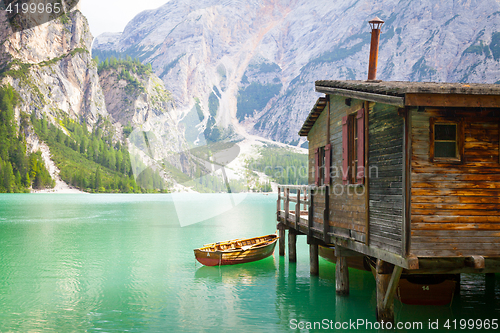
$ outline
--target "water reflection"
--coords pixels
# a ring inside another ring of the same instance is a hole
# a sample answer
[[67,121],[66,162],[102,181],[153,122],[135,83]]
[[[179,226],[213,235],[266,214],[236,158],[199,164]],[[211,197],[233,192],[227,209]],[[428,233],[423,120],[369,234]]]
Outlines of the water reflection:
[[202,266],[195,271],[195,282],[200,283],[223,283],[226,285],[253,285],[257,283],[259,279],[274,275],[274,271],[276,270],[276,265],[274,256],[272,256],[257,262],[235,265],[213,266]]
[[452,306],[456,318],[490,318],[493,313],[497,314],[496,318],[500,312],[500,274],[487,275],[481,274],[461,274],[460,295],[454,301]]
[[260,261],[237,265],[215,266],[211,267],[199,266],[194,272],[194,280],[179,293],[179,313],[186,321],[197,324],[191,328],[201,326],[202,330],[213,331],[219,327],[227,327],[238,328],[239,331],[266,332],[266,324],[256,326],[254,322],[269,323],[274,316],[271,306],[274,302],[274,295],[269,292],[275,278],[276,267],[275,258],[271,256]]
[[350,275],[351,281],[351,296],[336,296],[334,278],[335,270],[334,265],[321,260],[320,265],[320,276],[310,276],[309,272],[303,270],[301,263],[289,263],[288,259],[281,257],[279,262],[276,291],[277,295],[275,307],[283,329],[293,327],[293,323],[304,322],[313,322],[328,323],[358,318],[375,319],[371,306],[374,305],[374,279],[364,272],[351,271]]
[[[296,323],[316,323],[323,328],[327,324],[347,322],[361,319],[365,322],[375,323],[376,293],[374,277],[371,273],[350,269],[350,294],[346,296],[340,296],[335,294],[335,265],[324,261],[320,260],[320,277],[305,276],[301,263],[289,263],[287,258],[281,257],[278,261],[275,310],[283,329],[293,328]],[[498,275],[463,274],[461,288],[450,305],[442,306],[427,306],[405,305],[395,299],[395,323],[421,323],[423,331],[436,331],[428,329],[429,323],[439,321],[440,329],[444,329],[443,325],[448,321],[464,319],[497,319],[500,308],[500,280]]]
[[[370,272],[350,271],[350,296],[338,297],[335,292],[335,265],[320,259],[320,277],[310,276],[308,248],[304,237],[299,237],[297,247],[297,263],[289,263],[287,257],[276,256],[241,265],[213,267],[196,266],[192,249],[211,241],[272,233],[275,226],[275,198],[251,195],[233,210],[201,223],[182,228],[177,220],[174,204],[168,195],[148,196],[106,195],[46,196],[0,196],[0,216],[9,218],[0,222],[0,332],[52,331],[69,332],[78,331],[217,332],[290,332],[290,320],[314,322],[324,320],[341,321],[360,319],[375,322],[375,282]],[[492,276],[465,274],[462,278],[461,291],[450,306],[428,307],[403,305],[395,301],[396,321],[421,321],[426,323],[430,320],[497,318],[500,311],[500,275]],[[65,218],[75,213],[72,219]]]

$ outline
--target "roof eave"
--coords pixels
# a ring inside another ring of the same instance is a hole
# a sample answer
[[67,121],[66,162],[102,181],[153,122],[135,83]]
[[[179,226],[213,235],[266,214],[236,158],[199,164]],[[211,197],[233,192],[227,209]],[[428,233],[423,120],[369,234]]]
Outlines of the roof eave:
[[299,136],[308,136],[308,134],[310,130],[325,107],[327,103],[327,98],[323,97],[319,97],[308,116],[299,132],[298,131]]
[[352,90],[346,89],[329,87],[318,85],[316,85],[316,92],[327,94],[332,94],[367,101],[375,102],[392,105],[403,108],[405,105],[405,98],[400,96],[395,96],[380,94]]

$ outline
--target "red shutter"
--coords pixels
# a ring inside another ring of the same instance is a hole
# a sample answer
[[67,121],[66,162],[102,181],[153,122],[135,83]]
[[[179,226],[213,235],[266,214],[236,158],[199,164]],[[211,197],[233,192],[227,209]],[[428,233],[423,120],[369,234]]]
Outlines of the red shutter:
[[363,184],[364,180],[364,166],[365,162],[364,157],[365,156],[364,151],[364,109],[360,109],[357,113],[357,138],[358,136],[357,145],[357,157],[358,165],[356,170],[357,174],[356,173],[357,184]]
[[349,184],[349,157],[348,142],[349,138],[348,127],[348,116],[346,116],[342,118],[342,148],[343,150],[342,155],[343,153],[342,174],[343,184],[345,185]]
[[319,148],[316,148],[315,155],[315,182],[316,186],[319,186],[319,152]]
[[325,147],[325,185],[329,185],[330,183],[330,176],[331,158],[331,144],[327,144]]

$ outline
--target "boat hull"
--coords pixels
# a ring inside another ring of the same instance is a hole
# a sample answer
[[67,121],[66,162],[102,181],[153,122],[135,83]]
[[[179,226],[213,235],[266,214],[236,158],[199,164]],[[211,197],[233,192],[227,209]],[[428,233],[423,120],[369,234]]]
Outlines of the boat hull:
[[[446,305],[452,302],[454,294],[456,289],[458,276],[454,274],[410,274],[408,270],[404,270],[400,278],[397,289],[396,298],[404,304],[413,305]],[[370,267],[375,278],[376,278],[376,265],[375,260],[369,260]]]
[[[224,250],[209,250],[215,244],[211,244],[202,248],[193,250],[197,261],[206,266],[229,265],[241,264],[260,260],[268,257],[273,254],[278,238],[276,235],[269,235],[267,239],[261,245],[257,242],[252,246],[248,248],[232,248]],[[229,247],[237,242],[245,244],[246,240],[234,240],[217,244]]]
[[453,275],[433,275],[421,276],[403,275],[400,279],[397,291],[397,297],[403,304],[416,305],[447,305],[452,301],[457,284],[456,277]]
[[[452,301],[457,284],[457,277],[454,275],[439,275],[433,274],[429,275],[405,274],[406,269],[399,280],[396,296],[403,304],[416,305],[444,305],[448,304]],[[349,268],[354,268],[360,270],[375,271],[375,262],[372,260],[366,260],[366,256],[354,256],[352,257],[347,257],[347,263]],[[335,263],[337,258],[334,253],[334,247],[319,246],[319,255],[328,261]]]

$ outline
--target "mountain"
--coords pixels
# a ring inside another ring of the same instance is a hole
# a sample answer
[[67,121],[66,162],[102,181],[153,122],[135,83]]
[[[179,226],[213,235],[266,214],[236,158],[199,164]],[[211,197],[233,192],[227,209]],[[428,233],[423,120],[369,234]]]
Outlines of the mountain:
[[[169,92],[147,66],[128,60],[98,68],[97,63],[92,57],[90,49],[93,39],[86,19],[77,9],[45,24],[13,32],[4,13],[0,13],[0,77],[1,81],[0,98],[0,174],[5,181],[0,181],[0,192],[22,191],[54,185],[47,173],[40,174],[38,183],[35,178],[39,169],[59,169],[62,180],[74,187],[90,192],[137,192],[166,190],[165,180],[170,180],[161,167],[144,157],[128,153],[134,147],[127,138],[137,128],[137,132],[150,131],[153,124],[161,123],[162,129],[172,135],[164,149],[174,154],[184,150],[182,136],[178,134],[177,121],[170,116],[173,105]],[[57,179],[57,172],[51,172],[52,177]]]
[[[204,117],[196,104],[191,113],[181,119],[171,93],[154,73],[151,67],[131,58],[117,59],[112,57],[101,62],[92,56],[90,49],[93,40],[86,19],[77,9],[45,24],[13,31],[5,17],[0,12],[0,81],[0,192],[18,192],[49,187],[71,190],[64,182],[77,189],[89,192],[150,192],[193,189],[203,191],[241,190],[245,189],[242,182],[233,180],[242,178],[244,163],[238,164],[238,171],[232,168],[226,172],[225,166],[239,156],[240,148],[233,142],[218,142],[221,137],[216,125],[206,130],[207,138],[198,137],[196,125]],[[193,133],[193,142],[185,141],[185,134]],[[258,176],[251,183],[258,188]]]
[[152,166],[158,163],[168,164],[166,177],[170,178],[172,169],[190,175],[194,174],[194,169],[190,161],[191,157],[188,146],[180,129],[175,106],[171,93],[165,88],[164,84],[152,71],[151,67],[143,65],[137,60],[127,59],[123,60],[112,57],[101,63],[98,68],[99,80],[105,97],[106,107],[112,121],[119,129],[116,133],[125,135],[119,139],[127,138],[130,146],[133,151],[141,156],[141,163],[137,164],[132,160],[135,168],[134,173],[139,174],[148,165]]
[[[123,33],[111,33],[100,36],[94,42],[85,18],[77,9],[45,24],[13,32],[3,11],[0,15],[0,191],[21,191],[53,185],[47,172],[43,172],[49,163],[55,163],[64,181],[85,191],[124,192],[165,191],[165,179],[171,188],[180,184],[201,191],[257,188],[264,183],[259,178],[262,170],[255,168],[255,180],[247,181],[247,161],[257,161],[256,156],[272,159],[274,152],[259,153],[275,144],[268,139],[305,147],[304,139],[296,134],[318,96],[314,91],[314,81],[320,79],[362,79],[366,77],[370,34],[367,21],[377,15],[385,20],[380,47],[378,78],[385,80],[499,82],[498,63],[500,59],[499,4],[496,0],[435,2],[427,1],[398,1],[370,2],[363,0],[338,2],[274,1],[259,0],[250,2],[203,0],[173,0],[158,9],[143,12],[130,22]],[[44,154],[37,153],[41,146]]]
[[385,21],[382,31],[379,56],[378,79],[389,80],[468,82],[496,83],[500,80],[499,64],[500,56],[500,3],[496,0],[417,1],[405,0],[372,1],[362,0],[333,1],[277,0],[237,1],[193,0],[172,0],[160,8],[142,12],[131,21],[122,33],[111,33],[98,36],[93,45],[93,52],[101,58],[109,55],[138,57],[143,63],[148,63],[171,91],[180,119],[191,118],[188,135],[193,143],[207,137],[211,140],[242,137],[254,134],[278,141],[300,145],[305,141],[296,134],[318,96],[314,91],[314,81],[322,79],[365,79],[367,75],[370,32],[368,21],[377,15]]
[[0,15],[0,40],[2,44],[0,59],[0,68],[2,68],[2,85],[9,84],[22,96],[18,112],[24,112],[30,114],[34,112],[39,116],[43,114],[56,118],[62,113],[74,119],[84,118],[91,126],[97,122],[100,116],[107,116],[104,97],[100,88],[97,71],[97,67],[90,55],[93,38],[88,27],[85,17],[78,11],[74,11],[51,22],[18,32],[13,32],[8,24],[6,15]]

